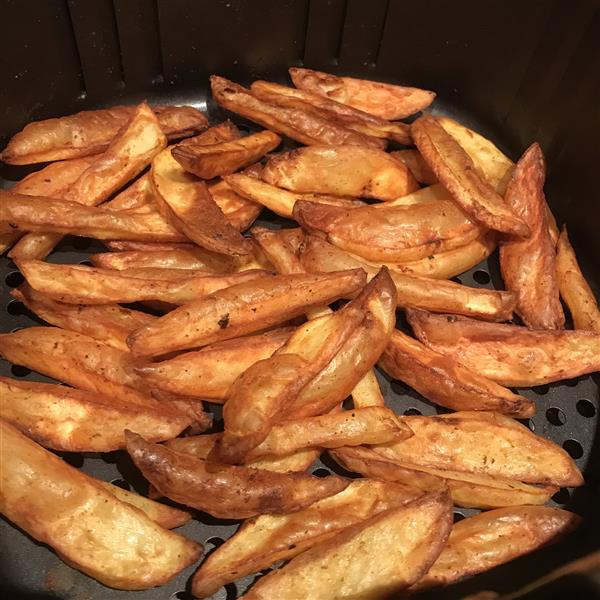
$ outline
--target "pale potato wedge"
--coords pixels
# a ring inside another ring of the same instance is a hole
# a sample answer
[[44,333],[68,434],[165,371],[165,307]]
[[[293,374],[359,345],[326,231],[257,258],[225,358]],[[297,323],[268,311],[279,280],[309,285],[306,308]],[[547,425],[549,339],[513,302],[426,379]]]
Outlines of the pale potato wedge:
[[564,329],[565,318],[559,295],[555,246],[550,235],[543,187],[545,179],[545,161],[540,146],[536,143],[527,149],[517,164],[504,196],[506,202],[523,220],[529,227],[531,234],[527,239],[504,239],[500,245],[500,267],[506,289],[515,293],[517,298],[516,311],[526,326],[535,329]]
[[264,569],[281,560],[287,560],[329,539],[341,531],[384,511],[408,503],[423,494],[419,490],[398,484],[365,479],[352,481],[346,489],[337,494],[324,499],[300,511],[286,515],[261,515],[245,522],[236,533],[213,553],[195,574],[192,580],[192,593],[199,598],[211,596],[223,585],[249,574]]
[[487,228],[513,235],[528,237],[531,233],[528,226],[505,202],[486,178],[482,178],[476,169],[473,161],[458,142],[437,121],[435,117],[428,115],[419,118],[411,126],[411,133],[418,149],[438,179],[451,194],[455,202],[472,218]]
[[150,443],[137,434],[127,431],[125,435],[128,452],[136,465],[159,492],[178,502],[206,512],[218,518],[244,518],[267,513],[284,514],[302,509],[319,500],[338,493],[347,487],[349,481],[336,476],[320,478],[304,473],[280,473],[258,469],[225,465],[212,465],[216,469],[208,471],[206,462],[190,455],[175,451],[165,446]]
[[563,226],[557,245],[556,266],[558,283],[561,295],[571,314],[575,329],[588,330],[600,333],[600,310],[596,299],[580,268],[573,248],[570,243],[566,226]]
[[244,231],[249,228],[261,212],[263,207],[261,203],[254,202],[239,194],[223,179],[217,182],[210,184],[208,188],[211,196],[215,203],[223,213],[230,224],[238,231]]
[[211,75],[210,80],[212,95],[215,101],[224,108],[259,124],[268,129],[276,132],[304,144],[311,145],[355,144],[379,148],[385,148],[385,140],[354,131],[344,126],[329,116],[319,115],[314,112],[297,108],[286,108],[262,101],[249,90],[222,77]]
[[536,410],[534,402],[507,389],[469,370],[449,357],[432,350],[420,342],[406,335],[399,330],[395,330],[379,361],[379,365],[390,377],[403,381],[429,400],[439,405],[458,411],[468,411],[479,410],[494,411],[517,418],[527,418],[533,416]]
[[438,182],[435,175],[421,155],[418,150],[410,149],[391,152],[391,156],[405,164],[412,174],[416,181],[428,185],[432,185]]
[[151,210],[156,208],[154,201],[154,192],[151,181],[150,174],[146,172],[112,199],[103,204],[103,208],[117,211],[142,212]]
[[591,331],[543,330],[532,330],[519,326],[496,323],[488,323],[452,315],[436,315],[422,311],[410,309],[407,313],[409,322],[417,338],[432,349],[447,355],[473,371],[502,385],[514,387],[530,387],[576,377],[600,370],[600,334]]
[[523,506],[519,507],[500,508],[469,517],[457,523],[453,527],[446,545],[426,575],[410,589],[415,592],[433,587],[445,586],[465,578],[490,569],[533,551],[542,546],[556,541],[569,533],[578,526],[581,520],[579,516],[561,509],[538,506]]
[[347,77],[339,77],[326,73],[309,69],[292,67],[288,71],[295,86],[300,89],[312,92],[384,119],[401,119],[414,114],[428,107],[434,101],[435,93],[427,90]]
[[272,185],[300,193],[315,193],[339,196],[363,197],[381,200],[392,200],[419,190],[419,186],[406,166],[381,150],[351,145],[339,145],[335,146],[316,146],[302,147],[292,151],[280,153],[270,158],[261,173],[261,179]]
[[381,407],[385,406],[385,400],[373,369],[370,369],[354,387],[351,391],[354,409],[378,406]]
[[147,589],[166,583],[182,570],[195,562],[202,553],[202,546],[160,526],[139,509],[119,499],[85,474],[79,471],[26,437],[0,419],[0,490],[0,512],[38,541],[49,545],[66,563],[110,587],[131,590]]
[[243,596],[244,600],[257,600],[279,598],[296,598],[301,589],[302,596],[316,600],[351,599],[359,598],[367,600],[393,596],[419,580],[436,560],[447,540],[452,524],[452,506],[448,492],[439,492],[426,495],[402,506],[390,509],[345,529],[337,535],[294,558],[285,566],[264,576]]
[[0,404],[2,417],[30,437],[47,448],[73,452],[107,452],[125,448],[123,431],[134,426],[152,441],[163,441],[175,437],[190,424],[190,418],[179,412],[158,407],[146,406],[123,401],[107,395],[73,389],[60,385],[17,380],[0,377]]
[[179,350],[197,347],[255,332],[279,324],[304,313],[311,308],[354,293],[365,284],[365,273],[360,269],[329,274],[317,275],[280,275],[251,282],[240,284],[214,293],[200,300],[186,304],[159,318],[152,324],[135,331],[128,337],[128,343],[134,354],[141,356],[156,356]]

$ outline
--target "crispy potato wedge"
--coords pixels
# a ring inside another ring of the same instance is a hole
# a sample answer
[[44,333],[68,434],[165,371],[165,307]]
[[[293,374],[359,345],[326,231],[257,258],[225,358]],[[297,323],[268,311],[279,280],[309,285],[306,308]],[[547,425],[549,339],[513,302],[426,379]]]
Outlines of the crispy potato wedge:
[[68,388],[61,385],[14,380],[0,376],[0,403],[2,418],[45,447],[57,450],[77,452],[108,452],[126,447],[123,432],[128,427],[136,427],[152,441],[163,441],[175,437],[189,425],[190,419],[185,415],[159,407],[145,406],[119,400],[111,396]]
[[243,337],[224,341],[205,347],[198,351],[185,353],[161,362],[145,364],[134,368],[150,385],[166,392],[218,402],[223,402],[229,397],[231,387],[236,379],[253,364],[269,357],[286,343],[292,332],[293,328],[280,328],[259,335]]
[[268,271],[252,270],[229,274],[209,274],[193,277],[186,276],[185,271],[179,268],[173,275],[176,279],[153,277],[140,272],[127,275],[130,270],[122,271],[78,265],[61,265],[32,260],[18,261],[18,265],[30,286],[39,292],[43,292],[58,301],[73,304],[106,304],[156,300],[173,304],[183,304],[236,284],[273,277]]
[[385,400],[381,390],[380,386],[373,369],[370,369],[354,387],[351,391],[354,409],[359,409],[369,407],[381,407],[385,406]]
[[385,148],[386,141],[354,131],[344,126],[329,116],[319,115],[312,111],[296,108],[286,108],[262,101],[249,90],[222,77],[211,75],[210,80],[212,95],[215,101],[224,108],[259,124],[268,129],[307,145],[323,145],[350,144],[363,145],[376,148]]
[[335,273],[319,275],[282,275],[261,279],[260,284],[249,282],[218,291],[205,298],[180,307],[158,319],[151,325],[139,329],[129,336],[128,343],[134,354],[141,356],[153,356],[166,354],[172,351],[197,347],[259,331],[303,314],[310,308],[327,303],[355,292],[365,284],[365,273],[361,269]]
[[182,570],[196,561],[202,552],[202,546],[162,527],[149,518],[142,510],[122,501],[94,480],[30,440],[9,424],[0,420],[1,451],[0,456],[0,511],[10,520],[37,540],[50,546],[70,565],[110,587],[129,590],[146,589],[166,583]]
[[199,247],[189,242],[164,242],[135,241],[127,240],[104,240],[103,243],[109,250],[114,252],[135,251],[151,252],[160,251],[183,250],[189,250]]
[[319,478],[303,473],[279,473],[245,467],[219,465],[216,471],[208,471],[206,462],[190,455],[175,451],[162,445],[152,444],[137,434],[127,430],[126,435],[127,449],[134,462],[148,480],[164,495],[178,502],[206,512],[218,518],[245,518],[266,513],[283,514],[300,510],[319,500],[340,492],[347,487],[349,481],[336,476]]
[[403,123],[392,123],[383,119],[315,93],[266,81],[254,81],[251,86],[251,92],[262,101],[284,107],[313,110],[318,114],[328,115],[346,127],[355,131],[378,138],[392,139],[403,144],[411,144],[410,126]]
[[171,152],[173,157],[186,171],[204,179],[211,179],[215,177],[231,174],[260,160],[264,155],[273,150],[281,143],[281,139],[275,132],[265,130],[236,140],[207,145],[191,145],[175,146]]
[[272,185],[300,193],[315,193],[339,196],[364,197],[380,200],[392,200],[418,190],[419,186],[406,166],[381,150],[351,145],[340,145],[336,146],[316,146],[302,147],[292,151],[280,153],[270,158],[261,173],[261,178]]
[[528,327],[536,329],[564,329],[565,318],[560,300],[556,264],[555,245],[552,241],[549,231],[545,199],[543,189],[545,178],[545,162],[540,146],[536,143],[527,149],[517,164],[505,194],[505,202],[526,222],[532,234],[526,239],[506,239],[500,243],[500,264],[502,276],[507,290],[514,292],[517,298],[516,312]]
[[211,596],[222,586],[243,576],[262,570],[281,560],[287,560],[331,538],[341,531],[384,511],[408,503],[423,494],[419,490],[398,484],[365,479],[352,481],[344,491],[322,500],[300,511],[286,515],[261,515],[245,522],[236,533],[213,553],[202,565],[192,578],[192,593],[199,598]]
[[124,210],[129,211],[144,211],[156,208],[154,202],[154,192],[151,181],[150,174],[146,172],[112,199],[105,203],[102,208],[118,211]]
[[494,411],[517,418],[527,418],[533,416],[536,411],[535,403],[469,370],[449,357],[432,350],[420,342],[406,335],[399,330],[395,330],[378,364],[387,374],[408,384],[427,399],[439,405],[458,411],[470,411],[479,410]]
[[90,305],[77,305],[58,302],[35,290],[25,283],[18,288],[11,291],[11,295],[25,304],[25,306],[43,320],[53,325],[91,337],[120,350],[127,351],[126,337],[134,330],[150,323],[156,318],[151,315],[122,307],[116,304]]
[[401,119],[414,114],[428,107],[436,97],[434,92],[412,87],[407,87],[348,77],[339,77],[326,73],[309,69],[291,67],[288,72],[295,86],[300,89],[315,93],[340,103],[345,104],[383,119]]
[[580,268],[573,248],[570,243],[566,226],[563,226],[557,245],[556,263],[557,277],[560,293],[571,314],[575,329],[589,330],[600,334],[600,310],[595,297]]
[[435,175],[421,155],[418,150],[410,149],[391,152],[391,156],[403,163],[408,168],[415,179],[420,183],[428,185],[432,185],[438,182]]
[[416,591],[446,585],[487,570],[533,551],[542,546],[553,542],[567,534],[577,527],[581,520],[579,516],[561,509],[538,506],[522,506],[497,509],[469,517],[455,524],[452,529],[447,544],[426,575],[410,589]]
[[[118,106],[113,108],[91,111],[83,111],[69,116],[30,123],[12,138],[0,157],[2,161],[12,164],[30,164],[75,158],[102,153],[110,144],[136,112],[136,106]],[[201,112],[189,106],[156,106],[152,108],[165,135],[172,139],[188,136],[197,131],[205,130],[209,123]]]
[[156,194],[157,203],[163,215],[188,237],[202,247],[223,254],[248,256],[251,252],[250,244],[227,220],[212,198],[205,184],[186,172],[172,156],[168,147],[152,160],[151,178]]
[[330,539],[302,553],[280,569],[272,572],[259,580],[243,598],[247,600],[257,600],[277,598],[293,598],[300,589],[304,597],[320,600],[361,598],[367,600],[394,596],[420,579],[429,569],[444,547],[452,526],[452,504],[447,491],[429,494],[399,507],[395,507],[349,527]]
[[411,126],[411,132],[418,149],[438,179],[451,194],[454,200],[468,215],[487,228],[514,235],[527,237],[531,233],[527,224],[507,205],[488,180],[480,176],[471,158],[458,142],[437,121],[435,117],[429,115],[418,118]]
[[381,456],[410,465],[429,467],[441,470],[446,469],[506,478],[533,484],[556,485],[563,487],[579,486],[583,484],[583,478],[573,459],[561,447],[546,439],[535,435],[526,427],[515,420],[498,413],[466,411],[433,417],[408,416],[403,419],[413,432],[414,436],[396,443],[373,447]]
[[600,370],[600,334],[591,331],[543,330],[530,330],[524,327],[495,323],[489,323],[451,315],[437,315],[411,309],[406,314],[417,338],[432,349],[447,355],[480,375],[506,386],[517,387],[529,387],[576,377]]
[[238,231],[244,231],[249,228],[262,211],[262,204],[254,202],[237,193],[226,181],[222,180],[209,185],[209,192],[215,203],[223,213],[230,224]]
[[210,127],[198,135],[180,141],[178,145],[186,146],[187,145],[206,145],[232,141],[240,138],[241,134],[236,125],[228,119],[217,125]]

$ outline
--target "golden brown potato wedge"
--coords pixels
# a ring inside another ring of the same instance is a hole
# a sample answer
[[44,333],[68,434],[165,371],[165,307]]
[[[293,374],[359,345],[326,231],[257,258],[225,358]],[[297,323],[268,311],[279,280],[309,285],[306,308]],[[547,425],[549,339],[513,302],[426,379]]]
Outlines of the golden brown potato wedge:
[[314,112],[297,108],[286,108],[262,101],[249,90],[222,77],[211,75],[210,80],[212,95],[216,102],[227,110],[236,113],[269,129],[304,144],[313,145],[357,144],[378,148],[384,148],[386,141],[354,131],[344,126],[329,116],[319,115]]
[[487,228],[518,236],[529,236],[531,232],[527,224],[507,205],[488,180],[480,176],[471,158],[458,142],[437,121],[435,117],[429,115],[418,118],[411,126],[411,132],[418,149],[438,179],[451,194],[454,200],[468,215]]
[[573,530],[580,522],[579,516],[561,509],[538,506],[523,506],[497,509],[469,517],[457,523],[453,527],[446,545],[426,575],[412,587],[411,592],[449,584],[490,569],[533,551],[542,546],[556,541]]
[[264,155],[273,150],[281,143],[281,138],[270,130],[265,130],[236,140],[207,145],[191,145],[175,146],[171,152],[173,157],[186,171],[204,179],[212,179],[216,177],[231,174],[260,160]]
[[477,373],[505,386],[529,387],[576,377],[600,370],[600,334],[591,331],[543,330],[533,330],[513,325],[483,322],[452,315],[438,315],[410,309],[407,313],[409,321],[417,338],[432,349],[447,355]]
[[150,385],[166,392],[218,402],[223,402],[229,397],[231,386],[240,375],[253,364],[269,357],[288,340],[293,330],[292,328],[281,328],[258,335],[242,337],[217,343],[195,352],[189,352],[161,362],[144,364],[135,369]]
[[360,598],[367,600],[394,596],[420,579],[429,569],[444,547],[452,526],[452,504],[447,491],[429,494],[399,507],[392,508],[347,528],[332,538],[302,553],[280,569],[272,572],[259,580],[243,598],[247,600],[262,600],[277,598],[293,598],[301,589],[303,597],[319,600]]
[[198,248],[196,245],[189,242],[164,242],[134,241],[128,240],[104,240],[103,243],[109,250],[114,252],[135,251],[149,252],[179,250],[188,250]]
[[351,392],[352,396],[353,406],[356,409],[378,406],[381,407],[385,406],[385,399],[381,391],[380,386],[373,369],[370,369],[354,387]]
[[123,271],[77,265],[61,265],[32,260],[18,261],[18,265],[30,286],[39,292],[43,292],[57,301],[74,304],[106,304],[156,300],[173,304],[183,304],[203,297],[221,289],[245,282],[273,277],[268,271],[252,270],[229,274],[208,274],[189,278],[181,268],[170,276],[178,278],[155,277],[139,272],[128,275],[129,270]]
[[400,484],[365,479],[352,481],[344,491],[322,500],[300,511],[286,515],[261,515],[245,522],[238,531],[209,557],[195,574],[192,580],[193,595],[201,598],[211,596],[223,585],[249,574],[264,569],[281,560],[287,560],[329,539],[341,531],[384,511],[407,503],[422,495],[421,491]]
[[[3,161],[12,164],[29,164],[75,158],[101,153],[106,149],[135,113],[136,106],[118,106],[113,108],[91,111],[83,111],[69,116],[30,123],[20,132],[13,137],[0,156]],[[208,122],[201,112],[189,106],[157,106],[152,109],[156,115],[162,131],[172,140],[206,129]]]
[[557,245],[556,266],[558,283],[561,295],[571,314],[575,329],[589,330],[600,334],[600,311],[595,297],[580,268],[573,248],[570,243],[566,226],[563,226]]
[[163,215],[188,237],[202,247],[223,254],[248,256],[251,252],[250,244],[227,220],[212,198],[205,184],[186,172],[172,156],[170,148],[166,148],[152,160],[151,179],[155,190],[157,203]]
[[238,231],[244,231],[250,227],[262,210],[262,204],[254,202],[237,193],[226,181],[222,180],[209,185],[209,192],[215,203],[223,213],[230,224]]
[[365,273],[361,269],[320,275],[282,275],[261,279],[260,284],[249,282],[218,291],[205,298],[180,307],[158,319],[151,325],[141,328],[130,335],[128,343],[133,352],[139,356],[156,356],[179,350],[197,347],[255,332],[286,321],[302,314],[312,307],[324,304],[356,292],[365,284]]
[[80,305],[57,302],[46,295],[36,291],[27,284],[23,284],[18,288],[11,291],[11,295],[25,304],[25,306],[39,317],[50,324],[86,335],[120,350],[127,351],[126,337],[134,330],[150,323],[156,318],[151,315],[123,307],[116,304],[90,305]]
[[395,330],[379,361],[379,365],[387,374],[408,384],[427,399],[439,405],[458,411],[465,411],[481,410],[494,411],[517,418],[527,418],[533,416],[536,410],[534,402],[507,389],[469,370],[449,357],[432,350],[420,342],[406,335],[399,330]]
[[300,510],[319,500],[340,492],[347,487],[349,481],[335,476],[318,478],[305,473],[279,473],[245,467],[211,465],[217,469],[209,471],[206,462],[158,444],[151,444],[138,434],[127,431],[125,435],[128,453],[147,479],[164,495],[176,501],[209,513],[218,518],[247,518],[255,515],[268,513],[283,514]]
[[545,178],[545,162],[540,146],[536,143],[527,149],[517,164],[504,196],[506,202],[523,220],[529,227],[531,234],[527,239],[504,239],[500,245],[500,266],[506,289],[515,293],[517,298],[516,311],[527,327],[535,329],[560,329],[564,328],[565,318],[559,296],[555,247],[549,232],[546,204],[543,189]]
[[421,155],[418,150],[410,149],[406,149],[392,152],[391,156],[405,164],[412,174],[416,181],[428,185],[432,185],[437,183],[437,179],[435,175]]
[[302,147],[292,151],[280,153],[269,159],[262,171],[261,178],[272,185],[295,192],[327,194],[338,196],[365,197],[380,200],[393,200],[418,190],[419,186],[406,166],[381,150],[351,145],[340,145],[336,146],[316,146]]
[[0,402],[2,418],[9,422],[42,445],[55,450],[79,452],[107,452],[124,448],[125,444],[123,433],[128,427],[137,427],[149,440],[162,441],[175,437],[189,425],[190,419],[185,415],[159,407],[145,406],[119,400],[111,396],[68,388],[61,385],[14,380],[0,376]]
[[0,432],[2,448],[0,453],[1,477],[0,512],[38,541],[49,545],[68,564],[110,587],[129,590],[146,589],[166,583],[182,570],[196,561],[202,552],[202,546],[158,525],[139,509],[119,499],[89,477],[18,432],[14,427],[0,420]]
[[154,203],[154,191],[151,182],[150,174],[146,172],[112,199],[103,204],[103,208],[119,211],[124,210],[132,212],[141,212],[157,208]]
[[435,97],[435,93],[427,90],[347,77],[339,77],[326,73],[309,69],[291,67],[288,72],[295,86],[303,90],[312,92],[384,119],[401,119],[414,114],[424,109],[432,103]]
[[214,144],[231,141],[241,138],[241,133],[235,124],[228,119],[216,125],[211,127],[196,136],[190,137],[179,142],[179,145],[201,145]]

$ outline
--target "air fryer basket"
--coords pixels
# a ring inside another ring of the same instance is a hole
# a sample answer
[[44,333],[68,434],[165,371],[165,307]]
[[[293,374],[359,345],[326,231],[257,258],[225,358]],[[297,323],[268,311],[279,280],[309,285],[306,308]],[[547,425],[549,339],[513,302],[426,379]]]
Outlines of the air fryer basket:
[[[547,196],[559,222],[566,221],[585,272],[597,296],[600,292],[600,239],[595,230],[600,222],[600,204],[596,185],[600,123],[600,9],[598,1],[519,0],[475,0],[402,2],[397,0],[130,0],[1,0],[3,34],[0,38],[0,141],[3,146],[10,135],[30,121],[92,108],[147,99],[155,103],[190,103],[207,110],[213,122],[224,116],[207,94],[208,75],[218,73],[243,83],[258,78],[285,81],[287,67],[304,65],[337,73],[425,87],[439,92],[433,110],[455,117],[491,138],[514,159],[535,139],[542,144],[548,163]],[[558,492],[552,502],[583,515],[585,524],[566,540],[430,596],[455,599],[479,590],[511,591],[557,567],[600,547],[600,436],[597,432],[600,374],[519,392],[536,400],[538,413],[525,424],[566,448],[585,474],[586,487]],[[185,586],[195,567],[188,569],[164,587],[137,593],[110,590],[65,565],[51,552],[2,519],[0,523],[0,592],[5,598],[95,600],[135,598],[171,600],[191,598]],[[100,478],[144,492],[144,481],[123,452],[102,455],[62,453],[66,461]],[[23,280],[13,263],[1,257],[0,325],[3,332],[41,323],[8,293]],[[390,406],[400,414],[436,414],[437,409],[406,386],[377,373]],[[208,553],[236,530],[238,524],[201,514],[180,531],[204,544]],[[56,262],[77,263],[103,248],[98,242],[69,237],[49,259]],[[496,259],[490,259],[459,277],[464,284],[485,287],[502,286]],[[48,379],[0,360],[0,375],[44,381]],[[232,600],[242,594],[255,575],[220,590],[213,598]],[[32,169],[1,166],[0,185],[7,188]],[[312,467],[316,475],[339,469],[325,458]],[[279,226],[279,220],[268,213],[262,218],[271,226]],[[474,511],[456,509],[457,520]]]

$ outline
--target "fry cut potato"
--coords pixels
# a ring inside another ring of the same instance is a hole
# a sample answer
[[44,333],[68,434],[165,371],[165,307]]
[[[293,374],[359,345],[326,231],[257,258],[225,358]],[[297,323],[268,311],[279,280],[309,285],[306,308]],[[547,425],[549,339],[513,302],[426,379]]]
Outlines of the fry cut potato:
[[542,546],[556,541],[577,527],[581,519],[577,515],[561,509],[538,506],[523,506],[497,509],[469,517],[455,524],[452,529],[447,544],[426,575],[412,587],[411,592],[449,584],[490,569],[533,551]]
[[159,318],[155,322],[132,333],[128,339],[128,343],[133,353],[139,356],[156,356],[179,350],[197,347],[255,332],[283,322],[305,313],[307,309],[327,303],[355,292],[365,284],[365,273],[361,270],[351,270],[337,273],[318,275],[282,275],[261,279],[259,283],[248,282],[218,291],[200,300],[188,303]]
[[312,92],[384,119],[401,119],[414,114],[426,108],[432,103],[435,97],[434,92],[412,87],[407,87],[348,77],[339,77],[326,73],[309,69],[292,67],[288,71],[295,86],[300,89]]
[[292,151],[281,153],[269,159],[261,174],[261,178],[267,183],[299,193],[317,193],[338,196],[365,197],[380,200],[392,200],[418,190],[419,186],[406,166],[381,150],[351,145],[340,145],[336,146],[316,146],[302,147]]
[[138,434],[127,431],[125,436],[128,451],[134,462],[148,480],[164,495],[178,502],[209,513],[218,518],[245,518],[266,513],[283,514],[300,510],[319,500],[338,493],[347,487],[349,481],[335,476],[319,478],[303,473],[279,473],[250,468],[221,465],[214,471],[208,471],[206,462],[162,445],[150,443]]
[[374,480],[353,480],[346,489],[337,494],[324,499],[300,511],[286,515],[261,515],[245,522],[238,531],[209,557],[195,574],[192,580],[192,590],[194,595],[201,598],[211,596],[223,585],[249,574],[264,569],[281,560],[287,560],[329,539],[341,531],[384,511],[408,503],[423,494],[419,491],[407,486]]
[[250,200],[239,194],[224,180],[221,180],[208,186],[209,192],[213,200],[225,216],[228,222],[238,231],[244,231],[249,228],[262,211],[262,204]]
[[437,183],[437,178],[421,155],[418,150],[406,149],[392,152],[391,156],[405,164],[412,174],[416,181],[428,185],[432,185]]
[[212,95],[215,101],[224,108],[259,124],[268,129],[276,132],[304,144],[313,145],[355,144],[379,148],[385,148],[385,141],[372,136],[362,134],[344,126],[329,116],[315,114],[315,112],[296,108],[288,108],[277,106],[259,99],[249,90],[222,77],[211,75],[210,80]]
[[564,327],[565,319],[559,296],[559,288],[557,279],[555,246],[549,232],[546,204],[543,189],[545,178],[545,161],[540,147],[536,142],[525,152],[518,163],[506,190],[505,201],[528,225],[532,235],[526,239],[506,239],[500,243],[500,266],[506,289],[515,293],[517,298],[516,312],[527,326],[534,329],[560,329]]
[[451,315],[436,315],[422,311],[410,309],[407,313],[409,322],[417,338],[432,349],[447,355],[478,374],[506,386],[515,387],[530,387],[576,377],[600,370],[600,334],[591,331],[545,330],[532,330],[519,326],[496,323],[488,323]]
[[[12,164],[28,164],[76,158],[101,153],[106,149],[134,114],[137,106],[118,106],[113,108],[91,111],[84,111],[64,117],[39,121],[28,124],[23,130],[15,135],[1,154],[2,161]],[[171,139],[187,136],[207,128],[208,122],[201,112],[189,106],[157,106],[152,109],[156,115],[162,131]]]
[[370,369],[363,377],[352,389],[352,395],[353,407],[357,409],[376,406],[385,407],[385,399],[383,395],[377,378],[373,369]]
[[270,130],[265,130],[236,140],[207,145],[189,145],[175,146],[171,151],[174,159],[187,171],[203,179],[211,179],[215,177],[231,174],[260,160],[264,155],[273,150],[281,143],[281,138]]
[[452,505],[447,491],[427,495],[399,507],[391,508],[364,521],[349,527],[328,540],[302,553],[280,569],[272,572],[259,580],[243,598],[247,600],[257,600],[277,598],[294,598],[301,589],[303,597],[319,600],[362,598],[366,600],[394,596],[417,581],[425,574],[442,550],[450,532],[452,521]]
[[479,175],[472,160],[462,147],[438,122],[434,116],[422,116],[411,125],[411,132],[418,149],[438,179],[451,194],[454,200],[468,215],[487,228],[514,235],[527,237],[531,233],[527,224],[507,205],[488,180]]
[[108,452],[126,447],[122,431],[134,426],[152,441],[163,441],[175,437],[189,425],[190,419],[185,415],[159,407],[145,406],[119,400],[107,395],[73,389],[60,385],[14,380],[0,376],[0,403],[2,418],[9,422],[42,445],[51,449],[75,452]]
[[196,561],[202,552],[202,546],[162,527],[154,522],[140,510],[122,501],[84,474],[30,440],[4,421],[0,420],[1,451],[0,456],[0,512],[35,539],[50,546],[70,565],[110,587],[131,590],[146,589],[166,583],[182,570]]
[[573,248],[570,243],[566,226],[563,226],[558,242],[556,259],[557,277],[561,295],[571,314],[575,329],[588,330],[600,333],[600,311],[595,297],[580,268]]
[[387,374],[408,384],[427,399],[439,405],[458,411],[468,411],[479,410],[494,411],[517,418],[527,418],[533,416],[536,410],[534,402],[507,389],[469,370],[449,357],[432,350],[420,342],[406,335],[399,330],[395,330],[379,361],[379,365]]

